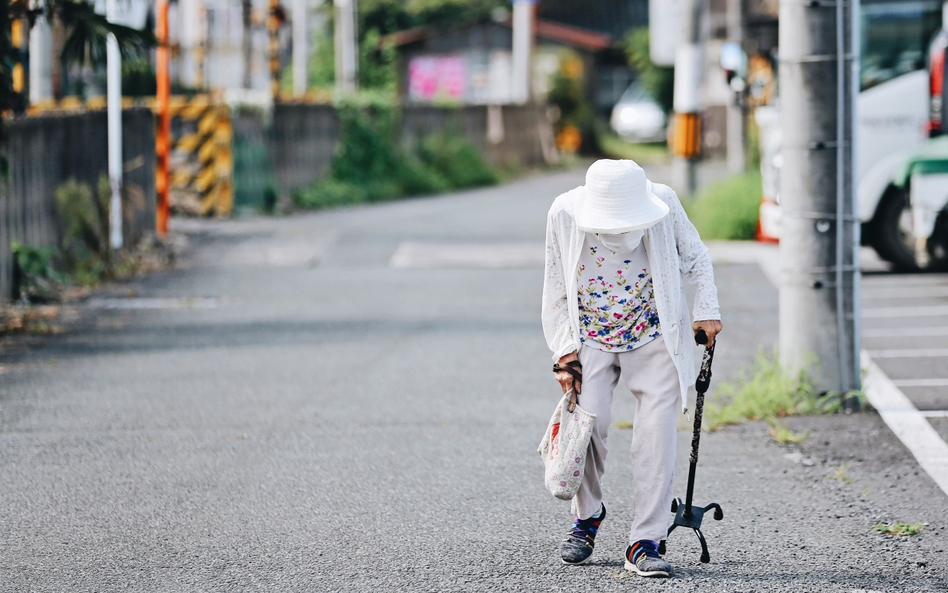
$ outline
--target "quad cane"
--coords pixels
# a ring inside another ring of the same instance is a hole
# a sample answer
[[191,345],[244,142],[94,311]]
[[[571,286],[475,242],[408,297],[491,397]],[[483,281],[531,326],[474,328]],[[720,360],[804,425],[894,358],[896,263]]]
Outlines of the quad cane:
[[[693,507],[693,496],[695,476],[698,454],[704,401],[705,395],[709,387],[711,378],[711,366],[714,353],[714,344],[707,345],[708,337],[702,329],[696,333],[695,339],[697,343],[706,345],[704,353],[700,372],[696,382],[696,397],[695,414],[686,498],[684,504],[679,497],[671,502],[671,512],[675,513],[674,523],[668,529],[668,536],[679,526],[693,529],[700,542],[702,550],[700,561],[707,564],[710,558],[706,541],[700,527],[705,513],[714,508],[713,518],[719,521],[723,519],[723,511],[718,503],[712,503],[702,507]],[[662,540],[658,548],[661,554],[665,553],[666,541]]]

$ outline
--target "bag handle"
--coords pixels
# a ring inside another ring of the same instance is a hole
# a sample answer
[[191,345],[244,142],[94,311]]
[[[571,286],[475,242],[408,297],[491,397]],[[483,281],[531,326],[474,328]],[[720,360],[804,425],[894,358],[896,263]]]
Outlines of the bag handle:
[[573,383],[569,391],[570,399],[566,410],[571,413],[574,411],[577,404],[577,395],[575,385],[577,380],[582,384],[582,365],[578,360],[574,360],[561,365],[558,363],[554,363],[553,368],[553,372],[565,372],[571,375]]

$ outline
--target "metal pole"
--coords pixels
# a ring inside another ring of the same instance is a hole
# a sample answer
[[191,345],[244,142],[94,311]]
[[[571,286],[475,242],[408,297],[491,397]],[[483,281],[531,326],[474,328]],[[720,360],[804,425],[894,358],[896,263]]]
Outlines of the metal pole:
[[512,27],[512,49],[511,98],[514,103],[521,104],[528,102],[530,97],[530,63],[532,51],[534,28],[534,0],[514,0],[513,4]]
[[[737,93],[732,93],[731,98],[727,106],[727,158],[728,170],[732,173],[742,173],[746,170],[745,141],[745,114]],[[742,0],[727,0],[726,9],[728,39],[732,42],[741,43],[743,39],[743,21]]]
[[356,33],[355,4],[356,0],[334,0],[335,12],[335,38],[336,92],[339,97],[349,96],[357,90],[357,78],[358,70],[357,57],[357,37]]
[[[109,35],[107,42],[107,110],[108,134],[108,170],[111,190],[110,211],[110,246],[114,251],[123,247],[121,191],[122,183],[122,145],[121,96],[121,57],[117,40],[114,35]],[[117,12],[117,0],[106,0],[106,18],[113,23]]]
[[780,42],[783,150],[784,164],[781,179],[782,230],[781,243],[782,276],[780,294],[780,352],[785,368],[792,373],[805,369],[816,372],[813,378],[819,392],[835,391],[843,394],[859,386],[855,306],[859,280],[857,254],[858,220],[855,216],[853,173],[854,68],[846,66],[854,60],[853,13],[846,14],[844,3],[782,2],[780,8]]
[[701,122],[698,92],[703,67],[700,40],[700,21],[703,4],[702,0],[682,0],[681,4],[683,28],[685,32],[683,43],[677,47],[675,58],[674,103],[674,117],[672,127],[672,186],[678,191],[688,196],[693,195],[696,187],[696,174],[695,169],[696,159],[700,152]]
[[293,87],[294,95],[301,96],[306,93],[308,86],[308,0],[294,0],[292,17],[293,59]]
[[163,238],[167,235],[170,210],[170,154],[171,144],[169,103],[170,99],[170,65],[168,41],[169,37],[168,15],[169,9],[169,0],[158,0],[156,7],[157,16],[156,33],[158,40],[156,55],[157,92],[156,101],[156,108],[158,119],[158,127],[156,137],[156,155],[157,159],[156,182],[157,203],[156,228],[158,236]]

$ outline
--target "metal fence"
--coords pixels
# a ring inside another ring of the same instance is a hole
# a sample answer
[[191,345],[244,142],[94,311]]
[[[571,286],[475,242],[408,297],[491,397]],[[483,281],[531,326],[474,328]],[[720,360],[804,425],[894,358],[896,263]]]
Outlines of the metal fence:
[[[101,110],[67,114],[48,114],[6,121],[9,136],[0,149],[9,161],[9,177],[0,183],[0,303],[12,297],[13,261],[11,246],[13,240],[35,246],[58,245],[62,226],[55,213],[54,194],[56,188],[71,178],[89,185],[94,191],[98,186],[99,178],[108,172],[107,127],[106,111]],[[123,161],[125,169],[125,190],[124,235],[126,245],[133,245],[155,228],[155,140],[153,115],[149,109],[135,108],[123,110]]]

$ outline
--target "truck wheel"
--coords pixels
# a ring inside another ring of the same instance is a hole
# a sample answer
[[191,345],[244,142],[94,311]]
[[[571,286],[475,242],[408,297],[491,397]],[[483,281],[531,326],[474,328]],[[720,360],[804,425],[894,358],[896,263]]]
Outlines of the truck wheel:
[[933,233],[927,243],[927,249],[929,256],[929,264],[926,269],[932,271],[936,271],[941,272],[948,271],[948,210],[943,210],[937,217]]
[[914,240],[912,230],[912,217],[907,192],[890,186],[883,196],[869,229],[871,234],[867,238],[881,258],[892,263],[898,271],[919,271],[915,257]]

